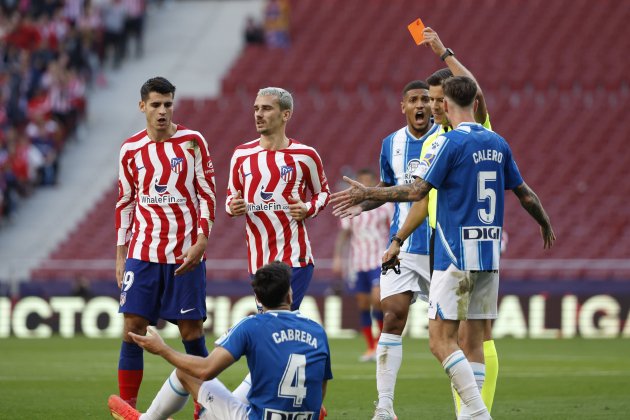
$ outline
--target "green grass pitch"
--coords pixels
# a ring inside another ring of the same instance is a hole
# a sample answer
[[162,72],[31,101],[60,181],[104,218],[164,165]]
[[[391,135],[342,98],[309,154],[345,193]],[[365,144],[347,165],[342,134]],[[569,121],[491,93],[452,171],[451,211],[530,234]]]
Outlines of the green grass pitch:
[[[500,374],[493,413],[494,419],[630,419],[630,340],[619,339],[603,340],[525,340],[503,339],[496,342],[500,363]],[[116,374],[119,340],[71,339],[53,338],[44,340],[0,339],[0,419],[110,419],[106,404],[108,395],[117,392]],[[426,340],[405,339],[403,364],[397,382],[395,407],[399,419],[454,419],[447,377],[429,352]],[[357,358],[362,352],[364,344],[360,338],[331,341],[334,380],[329,385],[325,404],[329,411],[329,419],[370,419],[376,394],[373,363],[358,363]],[[154,355],[146,355],[144,380],[139,398],[139,408],[145,409],[171,370],[166,362]],[[221,376],[221,380],[231,389],[238,385],[246,372],[245,361],[240,361]],[[174,419],[192,419],[191,403],[184,411],[176,415]],[[171,344],[181,350],[181,344],[171,340]]]

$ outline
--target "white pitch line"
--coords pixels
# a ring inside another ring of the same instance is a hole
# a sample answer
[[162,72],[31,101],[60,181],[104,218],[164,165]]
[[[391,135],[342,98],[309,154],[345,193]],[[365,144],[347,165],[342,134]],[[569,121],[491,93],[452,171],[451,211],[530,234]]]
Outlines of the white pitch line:
[[[575,371],[571,372],[556,372],[552,373],[546,372],[509,373],[501,373],[499,378],[539,378],[562,377],[611,377],[630,376],[630,371],[594,371],[586,372]],[[375,375],[341,375],[337,374],[334,379],[336,381],[356,381],[375,380]],[[396,378],[405,380],[426,379],[432,379],[443,375],[437,375],[419,374],[413,375],[407,374],[399,375]]]

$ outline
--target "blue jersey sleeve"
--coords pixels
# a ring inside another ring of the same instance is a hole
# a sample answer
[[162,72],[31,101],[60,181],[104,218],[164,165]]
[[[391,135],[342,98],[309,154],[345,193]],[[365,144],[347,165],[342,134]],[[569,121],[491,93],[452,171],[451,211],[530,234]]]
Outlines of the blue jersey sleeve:
[[222,347],[228,351],[233,356],[235,360],[239,360],[241,356],[246,355],[247,348],[251,346],[250,339],[251,335],[250,331],[255,330],[255,321],[253,316],[245,318],[235,325],[226,333],[215,341],[215,345]]
[[391,166],[391,137],[388,137],[383,140],[382,145],[380,156],[380,165],[381,181],[387,184],[392,185],[396,185],[396,178],[393,170]]

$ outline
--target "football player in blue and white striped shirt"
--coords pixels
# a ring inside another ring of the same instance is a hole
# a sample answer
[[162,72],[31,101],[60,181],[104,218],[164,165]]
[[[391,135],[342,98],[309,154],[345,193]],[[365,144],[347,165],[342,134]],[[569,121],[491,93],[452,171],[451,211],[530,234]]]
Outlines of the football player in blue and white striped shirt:
[[[382,332],[376,349],[378,402],[376,412],[383,411],[394,419],[393,408],[394,390],[397,376],[402,360],[402,336],[411,304],[419,297],[427,302],[428,297],[430,276],[429,271],[429,248],[431,233],[428,222],[424,222],[404,243],[395,235],[403,224],[412,205],[410,202],[397,202],[390,226],[390,240],[399,241],[401,246],[400,267],[400,275],[391,270],[381,275],[380,281],[382,310],[384,315]],[[429,86],[423,81],[418,80],[407,83],[402,92],[401,110],[406,119],[406,125],[389,135],[383,139],[380,157],[381,181],[379,187],[407,185],[413,182],[412,174],[420,164],[420,154],[423,144],[439,127],[432,122],[428,90]],[[335,215],[342,217],[352,217],[382,205],[382,202],[366,202]]]

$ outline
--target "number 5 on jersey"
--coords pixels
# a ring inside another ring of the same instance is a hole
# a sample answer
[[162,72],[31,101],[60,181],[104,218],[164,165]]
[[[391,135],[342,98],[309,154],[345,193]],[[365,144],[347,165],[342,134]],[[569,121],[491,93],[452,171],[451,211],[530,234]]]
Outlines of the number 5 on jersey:
[[484,202],[489,199],[488,211],[485,209],[479,209],[478,213],[479,218],[483,224],[492,224],[495,218],[496,200],[496,193],[494,189],[486,186],[486,182],[495,182],[497,179],[497,175],[496,171],[481,171],[478,173],[477,194],[477,202]]

